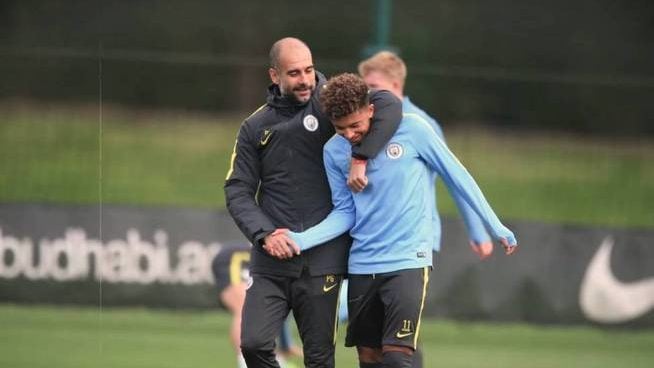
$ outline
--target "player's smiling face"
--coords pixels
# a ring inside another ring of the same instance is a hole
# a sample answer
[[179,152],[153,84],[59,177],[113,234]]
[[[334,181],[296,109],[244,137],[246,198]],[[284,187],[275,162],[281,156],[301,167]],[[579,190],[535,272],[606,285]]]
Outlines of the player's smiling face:
[[374,111],[374,105],[371,104],[339,119],[332,121],[335,128],[336,133],[344,137],[352,144],[358,144],[368,132],[370,127],[370,119],[372,118]]

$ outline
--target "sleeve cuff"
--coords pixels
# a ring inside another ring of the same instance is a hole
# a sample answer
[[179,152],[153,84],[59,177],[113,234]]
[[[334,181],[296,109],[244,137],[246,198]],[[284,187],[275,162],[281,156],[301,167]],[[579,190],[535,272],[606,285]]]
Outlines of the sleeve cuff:
[[256,246],[262,247],[264,245],[264,241],[265,237],[271,233],[273,231],[261,230],[254,236],[253,241],[253,245]]
[[301,234],[294,232],[290,231],[289,230],[288,235],[296,244],[300,249],[300,251],[302,251],[306,250],[306,247],[304,243],[303,242]]

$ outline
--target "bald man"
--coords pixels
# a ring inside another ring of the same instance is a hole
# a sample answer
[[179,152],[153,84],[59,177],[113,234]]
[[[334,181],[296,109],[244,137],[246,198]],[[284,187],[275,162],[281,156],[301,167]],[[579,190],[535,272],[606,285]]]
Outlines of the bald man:
[[[337,302],[342,279],[346,272],[351,238],[347,233],[302,254],[285,232],[275,230],[279,228],[302,231],[322,221],[332,210],[331,192],[323,164],[323,146],[335,133],[334,127],[320,108],[319,94],[326,81],[324,76],[315,70],[310,49],[304,42],[295,38],[284,38],[274,43],[270,51],[269,75],[271,82],[266,103],[245,119],[239,131],[225,185],[227,207],[236,224],[253,245],[250,260],[251,283],[248,287],[242,316],[241,351],[248,367],[278,367],[274,352],[275,337],[287,315],[292,310],[297,324],[304,351],[305,367],[333,367],[337,321]],[[367,160],[380,152],[397,129],[402,117],[401,101],[388,91],[378,91],[369,95],[377,113],[367,137],[352,149],[353,181],[360,185],[368,184],[364,173]]]

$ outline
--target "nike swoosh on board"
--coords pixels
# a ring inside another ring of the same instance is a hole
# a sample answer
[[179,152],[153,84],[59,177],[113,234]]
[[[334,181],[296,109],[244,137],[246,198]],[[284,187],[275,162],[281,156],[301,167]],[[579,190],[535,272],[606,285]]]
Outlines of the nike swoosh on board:
[[610,237],[606,237],[601,244],[590,262],[581,283],[579,298],[579,304],[584,315],[590,320],[603,323],[622,323],[639,317],[645,314],[654,307],[654,276],[637,281],[626,283],[620,281],[614,276],[610,265],[611,251],[615,241]]

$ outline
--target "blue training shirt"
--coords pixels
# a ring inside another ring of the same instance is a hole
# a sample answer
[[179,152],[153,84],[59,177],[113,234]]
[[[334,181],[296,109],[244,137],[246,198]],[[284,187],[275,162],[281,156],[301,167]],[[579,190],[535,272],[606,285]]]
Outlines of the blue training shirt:
[[[480,218],[474,211],[456,191],[450,193],[461,214],[468,233],[471,240],[478,244],[491,240]],[[427,114],[427,113],[411,102],[408,96],[404,96],[402,103],[403,112],[409,114],[416,114],[428,122],[445,144],[446,142],[442,129],[436,120]],[[434,233],[433,251],[439,251],[441,244],[441,221],[436,204],[432,210]],[[436,192],[432,187],[432,198],[431,203],[437,203]],[[432,186],[435,186],[438,174],[434,171]]]
[[303,251],[350,230],[353,242],[350,252],[348,269],[350,274],[371,274],[431,266],[434,235],[432,209],[435,205],[431,200],[433,196],[433,172],[438,173],[450,191],[458,193],[466,201],[482,220],[493,237],[497,239],[504,238],[512,245],[517,244],[513,233],[500,222],[473,179],[434,131],[427,121],[415,114],[405,114],[402,123],[383,151],[374,158],[369,160],[367,166],[368,185],[361,193],[352,193],[346,184],[351,156],[351,143],[339,135],[335,135],[324,146],[324,163],[332,192],[333,210],[322,222],[304,232],[290,234]]

